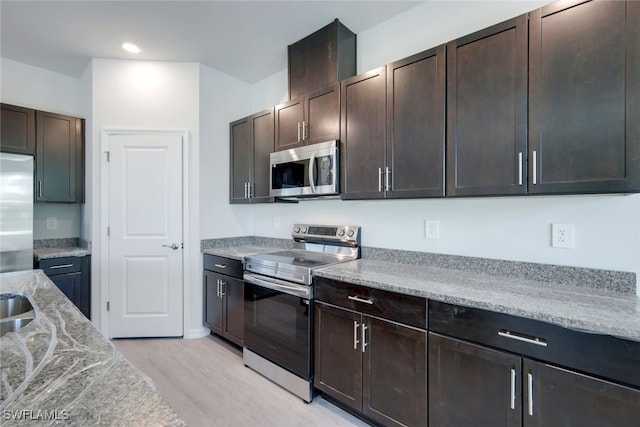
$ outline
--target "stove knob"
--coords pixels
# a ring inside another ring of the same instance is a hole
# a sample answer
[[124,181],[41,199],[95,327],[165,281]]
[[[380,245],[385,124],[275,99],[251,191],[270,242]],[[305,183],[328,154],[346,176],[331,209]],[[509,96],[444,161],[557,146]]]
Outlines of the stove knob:
[[355,234],[353,230],[350,230],[347,232],[347,236],[350,238],[352,238],[354,235]]
[[300,227],[298,227],[296,226],[294,230],[295,233],[299,233],[300,231]]
[[303,234],[307,232],[307,228],[306,227],[302,227],[301,232],[302,234],[303,232]]
[[343,229],[340,229],[337,234],[341,237],[344,236],[345,232]]

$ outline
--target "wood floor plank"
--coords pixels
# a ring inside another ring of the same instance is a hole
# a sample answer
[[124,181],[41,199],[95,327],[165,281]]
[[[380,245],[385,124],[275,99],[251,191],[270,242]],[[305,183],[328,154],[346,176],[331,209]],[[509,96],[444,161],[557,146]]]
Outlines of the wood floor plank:
[[243,365],[241,351],[219,338],[212,335],[201,339],[123,339],[113,340],[114,345],[131,363],[153,381],[161,395],[189,426],[224,426],[321,427],[330,426],[347,427],[368,425],[319,397],[309,404]]

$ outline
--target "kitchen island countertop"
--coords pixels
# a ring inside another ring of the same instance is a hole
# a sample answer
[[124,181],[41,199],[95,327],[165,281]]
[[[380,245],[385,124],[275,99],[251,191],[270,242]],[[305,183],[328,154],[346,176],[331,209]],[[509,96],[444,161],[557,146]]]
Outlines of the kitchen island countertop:
[[0,387],[0,409],[7,424],[59,423],[82,426],[97,425],[166,425],[179,426],[185,424],[160,396],[149,378],[133,367],[75,306],[66,298],[41,270],[0,274],[0,289],[2,293],[18,293],[28,297],[35,308],[35,319],[18,333],[9,333],[0,338],[0,368],[2,372]]

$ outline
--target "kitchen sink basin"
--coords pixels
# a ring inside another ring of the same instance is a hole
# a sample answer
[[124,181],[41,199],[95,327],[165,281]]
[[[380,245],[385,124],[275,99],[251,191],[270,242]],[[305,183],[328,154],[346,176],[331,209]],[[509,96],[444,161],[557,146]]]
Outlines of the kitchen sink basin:
[[29,302],[28,298],[22,295],[6,293],[4,294],[0,294],[0,337],[10,332],[17,332],[19,331],[34,319],[35,315],[32,304]]
[[9,320],[5,319],[0,321],[0,337],[1,337],[10,332],[17,332],[30,323],[34,318],[16,318]]

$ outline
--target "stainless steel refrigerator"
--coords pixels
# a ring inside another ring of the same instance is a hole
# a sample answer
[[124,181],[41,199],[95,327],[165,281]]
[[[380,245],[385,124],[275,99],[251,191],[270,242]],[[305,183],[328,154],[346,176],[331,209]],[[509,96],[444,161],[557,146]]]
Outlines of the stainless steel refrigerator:
[[0,153],[0,272],[28,270],[33,269],[33,178],[34,164],[32,156],[6,153]]

